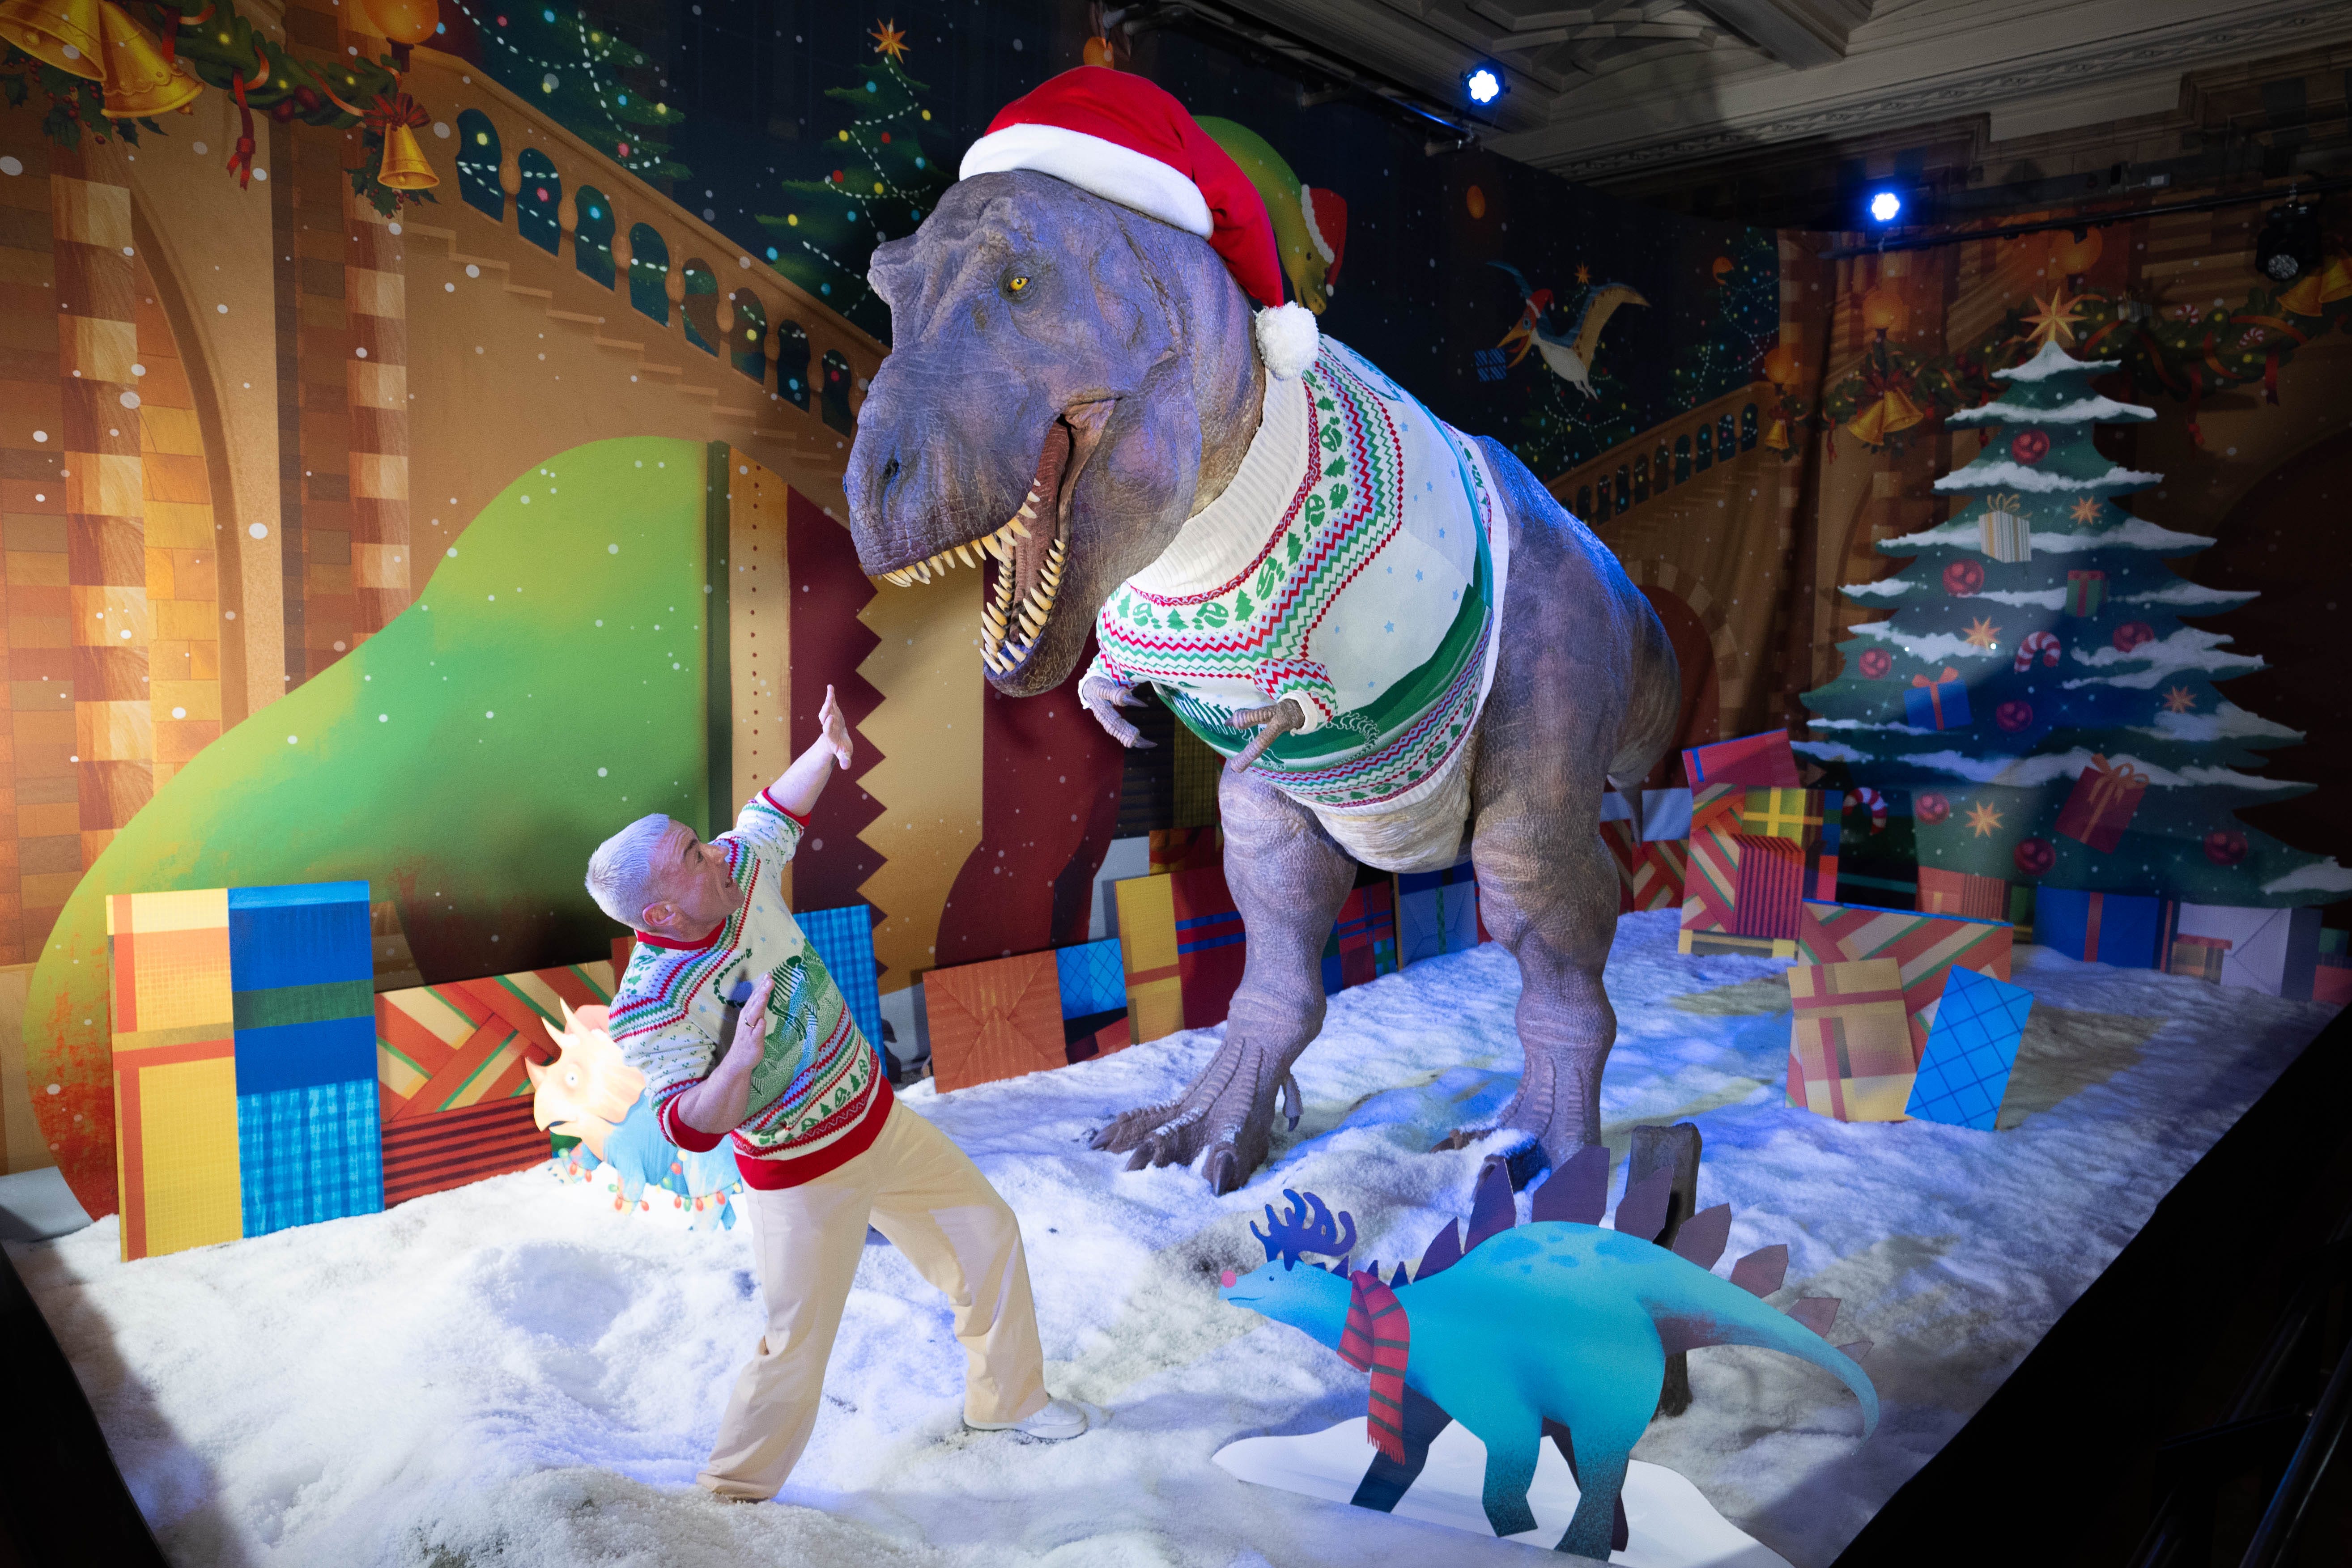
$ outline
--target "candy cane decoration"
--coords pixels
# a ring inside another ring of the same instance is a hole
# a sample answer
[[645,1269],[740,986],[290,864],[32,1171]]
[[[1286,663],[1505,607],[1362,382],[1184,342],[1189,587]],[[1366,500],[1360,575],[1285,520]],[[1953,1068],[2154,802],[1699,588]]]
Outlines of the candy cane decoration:
[[2061,645],[2058,638],[2051,632],[2044,630],[2028,635],[2020,644],[2015,657],[2013,668],[2016,673],[2026,673],[2038,655],[2045,666],[2055,667],[2060,663]]
[[1862,787],[1853,791],[1852,799],[1853,805],[1867,807],[1871,820],[1871,831],[1874,833],[1885,829],[1888,817],[1888,808],[1882,794],[1873,788]]

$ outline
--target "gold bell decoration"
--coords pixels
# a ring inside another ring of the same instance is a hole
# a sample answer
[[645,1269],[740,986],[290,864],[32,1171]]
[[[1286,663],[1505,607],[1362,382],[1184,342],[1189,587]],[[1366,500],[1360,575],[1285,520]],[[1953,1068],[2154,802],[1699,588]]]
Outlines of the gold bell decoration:
[[1779,452],[1787,452],[1791,445],[1787,420],[1775,416],[1761,438],[1761,444],[1769,449]]
[[378,96],[364,116],[368,128],[381,137],[383,152],[377,181],[388,189],[400,192],[432,189],[440,183],[425,156],[415,132],[430,121],[428,113],[404,91],[389,97]]
[[0,4],[0,38],[58,69],[94,81],[104,79],[104,38],[100,0],[6,0]]
[[140,119],[184,109],[202,92],[202,86],[184,63],[167,55],[163,47],[113,0],[100,0],[103,34],[104,97],[102,113],[110,119]]
[[1862,410],[1846,426],[1859,438],[1873,447],[1883,445],[1888,437],[1922,422],[1926,416],[1901,388],[1890,386],[1878,400]]

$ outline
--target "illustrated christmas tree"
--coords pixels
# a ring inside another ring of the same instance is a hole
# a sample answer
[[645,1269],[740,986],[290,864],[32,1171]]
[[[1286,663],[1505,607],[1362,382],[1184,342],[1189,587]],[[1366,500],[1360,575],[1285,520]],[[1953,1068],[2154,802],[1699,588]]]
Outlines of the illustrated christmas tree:
[[649,182],[682,179],[689,171],[670,157],[670,139],[685,116],[658,95],[642,90],[653,74],[648,58],[604,26],[583,17],[576,9],[526,4],[504,10],[490,10],[480,18],[484,68],[502,85],[538,106],[614,162]]
[[2065,353],[2079,316],[2062,289],[2030,318],[2040,350],[2022,364],[1995,373],[1995,401],[1947,417],[1948,425],[1989,426],[1992,438],[1975,460],[1935,481],[1937,493],[1979,497],[1977,511],[1921,532],[1879,542],[1881,552],[1915,558],[1895,576],[1843,590],[1859,601],[1889,604],[1892,618],[1855,626],[1839,679],[1805,695],[1812,739],[1799,748],[1885,794],[1909,793],[1920,866],[2010,881],[2242,907],[2325,903],[2352,892],[2352,871],[2243,826],[2236,808],[2291,797],[2313,786],[2255,776],[2259,752],[2302,737],[2221,697],[2217,684],[2263,665],[2178,617],[2239,607],[2255,595],[2190,584],[2166,565],[2214,542],[2129,516],[2112,499],[2158,483],[2161,475],[2121,468],[2094,447],[2094,426],[2152,420],[2151,409],[2110,401],[2088,384],[2116,362],[2079,360]]
[[867,261],[877,244],[912,232],[956,176],[923,142],[920,131],[933,117],[919,100],[927,88],[902,68],[909,48],[892,21],[879,21],[870,34],[877,60],[848,85],[828,89],[826,96],[850,108],[852,120],[827,145],[835,163],[823,178],[784,181],[782,187],[793,200],[786,213],[757,218],[772,237],[769,258],[776,269],[878,336],[888,334],[887,312],[866,281]]

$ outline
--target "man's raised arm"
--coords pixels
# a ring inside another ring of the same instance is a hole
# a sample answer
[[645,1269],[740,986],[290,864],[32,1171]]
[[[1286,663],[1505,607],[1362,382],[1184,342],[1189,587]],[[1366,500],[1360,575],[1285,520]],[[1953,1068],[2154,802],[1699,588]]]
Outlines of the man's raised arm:
[[776,805],[797,819],[805,819],[813,809],[836,765],[846,769],[852,761],[852,743],[848,726],[837,704],[833,688],[829,685],[819,714],[821,736],[790,764],[767,793]]

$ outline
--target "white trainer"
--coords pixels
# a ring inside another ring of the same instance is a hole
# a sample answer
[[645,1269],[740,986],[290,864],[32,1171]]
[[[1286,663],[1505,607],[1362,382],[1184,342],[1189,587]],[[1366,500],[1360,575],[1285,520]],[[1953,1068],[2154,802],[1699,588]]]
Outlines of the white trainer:
[[983,1431],[1013,1430],[1038,1440],[1059,1441],[1076,1437],[1088,1430],[1089,1418],[1086,1409],[1074,1402],[1053,1397],[1045,1407],[1021,1421],[1005,1423],[982,1423],[966,1420],[967,1428]]

